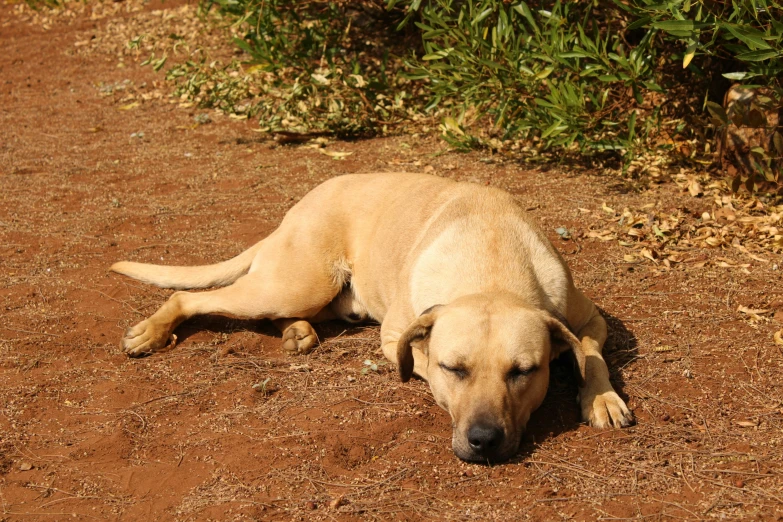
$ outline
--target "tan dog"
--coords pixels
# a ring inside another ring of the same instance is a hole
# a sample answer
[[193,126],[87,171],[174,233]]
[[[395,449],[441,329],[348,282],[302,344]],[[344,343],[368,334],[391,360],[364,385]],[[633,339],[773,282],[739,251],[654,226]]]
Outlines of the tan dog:
[[235,258],[215,265],[195,267],[168,267],[127,262],[116,263],[111,270],[158,286],[181,289],[226,286],[202,293],[176,292],[154,315],[127,330],[121,344],[127,354],[137,356],[164,348],[177,325],[196,314],[218,314],[247,319],[273,319],[283,332],[284,349],[290,353],[308,353],[317,341],[311,322],[338,317],[349,320],[375,319],[381,323],[382,352],[397,365],[403,382],[415,374],[428,381],[437,403],[449,412],[453,421],[453,450],[459,458],[472,461],[502,461],[514,455],[531,413],[542,403],[548,386],[550,361],[567,349],[573,350],[579,370],[582,417],[596,427],[629,426],[633,416],[612,388],[601,350],[606,337],[606,324],[593,303],[574,287],[569,269],[553,246],[506,191],[417,174],[370,174],[336,177],[315,188],[287,213],[278,230]]

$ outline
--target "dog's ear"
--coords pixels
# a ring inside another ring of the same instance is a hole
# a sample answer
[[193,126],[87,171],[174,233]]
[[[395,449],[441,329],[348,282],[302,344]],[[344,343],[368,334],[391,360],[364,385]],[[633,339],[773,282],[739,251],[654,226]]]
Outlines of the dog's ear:
[[554,359],[562,353],[570,349],[573,353],[577,368],[576,374],[579,386],[584,387],[586,380],[586,357],[581,342],[562,321],[553,316],[547,314],[546,323],[551,335],[552,354],[551,358]]
[[438,306],[437,305],[428,309],[415,321],[409,326],[399,339],[397,347],[397,358],[399,375],[403,383],[410,380],[413,374],[414,364],[413,350],[414,344],[426,354],[428,354],[428,344],[430,332],[435,321]]

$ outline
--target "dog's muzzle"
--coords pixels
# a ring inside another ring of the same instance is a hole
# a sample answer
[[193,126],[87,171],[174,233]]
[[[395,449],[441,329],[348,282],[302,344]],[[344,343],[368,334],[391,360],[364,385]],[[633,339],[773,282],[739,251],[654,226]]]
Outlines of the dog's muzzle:
[[516,451],[516,445],[506,437],[505,431],[500,425],[486,421],[479,421],[474,423],[469,427],[462,443],[453,445],[454,452],[460,459],[472,462],[497,462],[508,460]]

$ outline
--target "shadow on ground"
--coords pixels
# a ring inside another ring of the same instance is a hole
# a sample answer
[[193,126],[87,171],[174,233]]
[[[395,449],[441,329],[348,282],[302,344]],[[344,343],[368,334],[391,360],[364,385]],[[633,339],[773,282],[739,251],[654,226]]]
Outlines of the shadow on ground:
[[[550,381],[547,395],[541,407],[532,414],[518,454],[514,460],[523,461],[533,454],[538,444],[547,439],[556,437],[562,433],[575,430],[583,423],[577,401],[578,387],[574,373],[574,361],[570,351],[550,364]],[[609,368],[611,381],[616,391],[627,404],[628,398],[624,391],[625,384],[618,369],[637,357],[637,340],[633,333],[627,329],[623,321],[599,308],[608,325],[608,337],[603,350],[603,354]]]

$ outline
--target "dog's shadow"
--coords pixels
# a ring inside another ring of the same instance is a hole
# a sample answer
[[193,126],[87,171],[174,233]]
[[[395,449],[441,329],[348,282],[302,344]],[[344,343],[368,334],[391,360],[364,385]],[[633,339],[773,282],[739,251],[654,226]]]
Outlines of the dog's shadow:
[[177,336],[177,343],[181,344],[189,338],[197,334],[204,332],[208,332],[214,334],[230,334],[240,332],[249,332],[268,337],[274,337],[281,338],[281,332],[276,328],[272,322],[267,320],[237,319],[216,315],[204,315],[195,317],[184,322],[174,331]]
[[[229,334],[241,332],[247,332],[278,340],[277,348],[282,345],[282,333],[270,320],[238,319],[212,314],[197,316],[186,321],[175,330],[177,337],[177,344],[181,344],[192,336],[205,332],[213,334]],[[368,327],[379,326],[374,322],[351,323],[338,320],[331,320],[313,324],[321,343],[345,333],[352,333]]]
[[[566,432],[576,430],[582,423],[580,407],[577,401],[578,387],[575,376],[575,364],[571,352],[568,352],[551,363],[549,388],[543,404],[532,414],[519,451],[514,460],[523,461],[532,456],[538,444],[545,440]],[[611,382],[618,395],[627,403],[629,398],[624,392],[625,383],[619,370],[636,358],[638,350],[636,336],[627,329],[623,321],[599,308],[602,315],[607,322],[608,337],[603,349],[603,355],[609,369]]]

